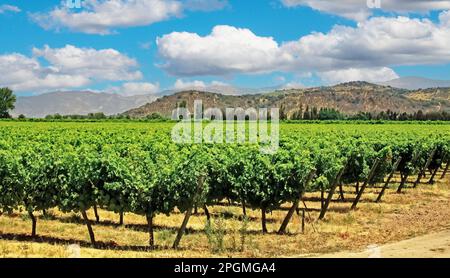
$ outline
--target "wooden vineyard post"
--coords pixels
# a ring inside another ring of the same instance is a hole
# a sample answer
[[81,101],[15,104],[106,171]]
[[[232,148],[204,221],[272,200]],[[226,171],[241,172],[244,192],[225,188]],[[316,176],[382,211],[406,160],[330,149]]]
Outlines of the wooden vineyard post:
[[389,184],[395,173],[398,167],[402,160],[402,157],[399,157],[396,162],[395,162],[389,175],[383,187],[376,200],[376,204],[377,203],[381,202],[381,200],[384,194],[386,189],[388,188]]
[[32,221],[32,230],[31,235],[32,237],[36,237],[36,225],[37,221],[36,218],[31,210],[29,210],[28,213],[29,216]]
[[324,218],[327,211],[330,203],[337,187],[340,183],[340,180],[346,168],[346,164],[338,173],[335,178],[331,187],[327,198],[322,208],[319,216],[319,220],[323,219]]
[[192,214],[193,209],[196,204],[196,199],[197,201],[198,196],[201,192],[202,188],[203,188],[204,178],[202,175],[201,177],[199,177],[197,189],[190,205],[186,212],[184,219],[173,244],[173,249],[177,249],[181,240],[182,237],[185,232],[189,219]]
[[207,221],[210,221],[210,214],[207,206],[206,203],[203,207],[205,215],[206,215]]
[[324,206],[325,199],[324,194],[325,196],[324,187],[322,183],[320,187],[321,195],[320,199],[321,205],[321,210],[323,210]]
[[264,234],[268,233],[268,231],[266,223],[266,212],[267,208],[266,207],[262,207],[261,210],[261,219],[262,229],[262,233]]
[[242,204],[242,212],[244,217],[247,216],[246,209],[245,199],[244,201],[243,199]]
[[358,203],[364,191],[368,184],[370,184],[371,181],[377,169],[381,159],[377,158],[371,169],[369,174],[366,180],[362,186],[361,187],[351,207],[352,210],[356,209]]
[[306,209],[304,209],[302,210],[302,214],[301,229],[301,233],[304,234],[305,232],[305,217]]
[[[408,173],[405,173],[404,177],[402,177],[401,182],[397,190],[397,193],[400,194],[406,183],[408,179],[408,177],[410,173],[410,171],[406,172]],[[417,160],[421,152],[417,151],[414,156],[411,162],[413,165]]]
[[345,201],[344,190],[343,192],[343,187],[342,183],[339,183],[339,196],[340,200]]
[[119,225],[122,226],[124,222],[123,220],[124,218],[124,213],[122,210],[119,214]]
[[97,206],[95,203],[93,207],[95,217],[96,219],[96,223],[99,223],[100,222],[100,218],[98,213]]
[[447,162],[446,166],[442,175],[440,178],[440,179],[444,179],[448,171],[449,167],[450,161],[448,162]]
[[430,154],[424,166],[420,170],[419,174],[416,181],[415,182],[413,187],[416,188],[420,182],[422,178],[423,177],[425,172],[432,160],[435,154],[437,149],[435,147]]
[[153,214],[148,214],[146,215],[149,237],[149,244],[150,248],[154,248],[154,236],[153,219]]
[[[432,174],[432,175],[429,181],[428,180],[428,184],[434,184],[434,179],[438,171],[438,170],[442,168],[442,165],[447,158],[448,153],[445,153],[442,158],[441,163],[441,165],[440,165],[436,168]],[[447,166],[448,168],[448,163]]]
[[[292,216],[298,207],[301,200],[302,200],[304,192],[303,190],[300,190],[300,194],[299,197],[295,201],[289,210],[285,218],[284,219],[282,224],[279,229],[278,234],[284,234],[289,223],[292,217]],[[304,184],[304,188],[308,187],[309,184],[313,178],[316,172],[315,170],[312,170],[308,176],[306,181]]]
[[87,226],[88,231],[90,238],[92,246],[96,247],[96,243],[94,233],[91,225],[91,221],[89,219],[85,210],[81,210],[81,213],[86,226]]
[[431,176],[429,182],[428,180],[428,184],[432,184],[430,185],[434,184],[434,179],[440,167],[437,167],[433,172]]

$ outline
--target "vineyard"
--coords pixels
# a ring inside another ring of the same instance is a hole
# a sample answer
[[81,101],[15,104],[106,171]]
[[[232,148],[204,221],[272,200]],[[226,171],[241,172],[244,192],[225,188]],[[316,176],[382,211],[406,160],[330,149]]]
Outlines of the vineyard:
[[[309,213],[304,200],[307,194],[317,194],[319,206],[316,221],[324,220],[335,201],[340,201],[350,210],[357,210],[367,191],[375,192],[372,202],[381,204],[388,191],[400,193],[410,189],[429,186],[444,178],[449,170],[450,152],[450,126],[445,124],[281,124],[280,147],[277,153],[272,155],[261,153],[259,146],[247,144],[174,144],[170,136],[173,123],[27,123],[2,122],[0,128],[0,218],[22,211],[28,214],[30,237],[39,237],[39,223],[37,215],[56,209],[62,213],[80,213],[92,247],[101,248],[103,243],[96,240],[96,225],[102,222],[99,210],[116,214],[121,224],[126,214],[140,215],[145,218],[149,249],[161,247],[155,238],[155,218],[160,216],[183,215],[169,247],[176,249],[183,245],[182,236],[187,233],[190,218],[201,210],[208,223],[215,217],[211,211],[218,205],[238,208],[240,221],[259,221],[261,234],[274,233],[282,239],[295,215]],[[268,229],[268,214],[281,211],[284,215],[275,230]],[[258,212],[260,216],[249,216],[249,210]],[[0,225],[0,239],[3,229]]]

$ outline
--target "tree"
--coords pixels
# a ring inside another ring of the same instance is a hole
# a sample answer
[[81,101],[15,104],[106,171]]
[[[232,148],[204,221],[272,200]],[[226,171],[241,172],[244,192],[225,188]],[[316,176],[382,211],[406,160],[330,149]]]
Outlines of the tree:
[[304,113],[303,118],[305,120],[309,120],[311,119],[311,115],[309,111],[309,106],[306,106],[306,109]]
[[333,108],[321,108],[319,112],[319,119],[322,120],[336,120],[343,119],[344,117],[339,111]]
[[165,118],[159,113],[155,113],[157,112],[153,113],[149,115],[148,114],[146,118],[149,120],[162,120]]
[[0,88],[0,118],[9,118],[10,116],[8,111],[11,110],[15,108],[16,97],[13,92],[13,91],[8,88]]
[[311,119],[313,120],[317,120],[318,118],[318,111],[317,107],[313,107],[311,114]]
[[280,110],[280,120],[287,120],[288,117],[287,116],[286,109],[284,105],[281,105]]

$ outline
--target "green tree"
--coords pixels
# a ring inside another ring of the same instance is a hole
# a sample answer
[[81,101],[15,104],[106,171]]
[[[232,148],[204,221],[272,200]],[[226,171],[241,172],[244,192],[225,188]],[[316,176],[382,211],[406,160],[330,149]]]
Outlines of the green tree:
[[306,109],[304,113],[303,118],[305,120],[310,120],[311,118],[311,114],[309,110],[309,106],[306,106]]
[[10,118],[9,111],[15,108],[16,97],[13,92],[13,91],[8,88],[0,88],[0,118]]

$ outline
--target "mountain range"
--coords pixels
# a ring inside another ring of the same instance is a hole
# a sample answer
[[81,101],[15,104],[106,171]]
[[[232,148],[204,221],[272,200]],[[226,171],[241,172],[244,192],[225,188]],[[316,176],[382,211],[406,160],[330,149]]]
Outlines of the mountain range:
[[73,115],[84,115],[91,113],[101,112],[107,115],[124,114],[139,117],[143,117],[152,113],[159,113],[169,117],[173,108],[179,103],[185,101],[190,106],[194,98],[202,98],[205,106],[213,107],[278,107],[282,105],[289,112],[295,111],[299,105],[321,107],[336,108],[345,113],[353,114],[362,111],[368,111],[375,112],[389,109],[393,111],[412,112],[419,110],[428,111],[448,109],[450,100],[450,81],[443,81],[414,77],[405,77],[378,84],[373,84],[365,82],[353,82],[324,87],[285,89],[281,87],[274,87],[257,89],[249,88],[238,88],[227,85],[217,85],[206,87],[196,87],[188,88],[184,91],[170,90],[163,91],[156,94],[147,94],[132,96],[125,96],[118,94],[83,91],[56,92],[17,98],[16,107],[12,113],[13,116],[24,115],[28,117],[40,118],[50,114]]
[[38,118],[42,118],[48,115],[58,114],[65,115],[86,115],[90,113],[102,112],[106,115],[112,115],[124,112],[128,110],[145,104],[153,101],[158,97],[153,95],[122,96],[117,94],[90,92],[92,91],[71,91],[69,92],[58,92],[48,93],[36,96],[18,97],[15,106],[15,108],[11,114],[15,116],[22,114],[27,117]]
[[450,80],[436,80],[419,77],[404,77],[396,79],[390,81],[384,82],[379,83],[379,85],[384,85],[393,87],[398,88],[413,90],[432,88],[441,88],[450,87]]

